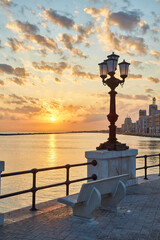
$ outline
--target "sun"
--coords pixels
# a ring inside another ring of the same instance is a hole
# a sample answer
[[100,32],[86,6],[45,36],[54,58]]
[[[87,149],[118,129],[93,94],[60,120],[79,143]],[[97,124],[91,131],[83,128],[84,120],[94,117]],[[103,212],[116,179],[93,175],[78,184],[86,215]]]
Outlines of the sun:
[[56,120],[54,119],[56,118],[52,117],[49,119],[53,122]]

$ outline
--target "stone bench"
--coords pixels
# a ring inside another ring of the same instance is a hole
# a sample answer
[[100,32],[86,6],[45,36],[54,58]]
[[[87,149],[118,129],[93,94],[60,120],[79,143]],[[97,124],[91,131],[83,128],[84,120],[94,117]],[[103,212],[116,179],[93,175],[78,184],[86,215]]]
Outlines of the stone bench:
[[70,195],[65,197],[59,198],[58,199],[59,202],[70,206],[73,208],[73,216],[79,217],[85,219],[92,219],[92,214],[95,209],[100,206],[105,209],[115,211],[117,208],[118,203],[125,197],[126,193],[126,188],[125,184],[128,178],[128,174],[123,174],[125,175],[114,176],[116,177],[107,178],[89,182],[82,185],[80,192],[77,194]]

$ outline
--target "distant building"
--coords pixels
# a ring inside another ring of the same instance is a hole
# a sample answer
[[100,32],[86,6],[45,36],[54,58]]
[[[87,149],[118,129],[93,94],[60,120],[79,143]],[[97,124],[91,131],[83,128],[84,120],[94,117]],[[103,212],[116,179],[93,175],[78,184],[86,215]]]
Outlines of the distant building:
[[132,132],[132,121],[130,117],[127,117],[126,119],[125,117],[124,124],[122,124],[122,131],[125,132]]
[[151,105],[149,105],[149,116],[154,115],[155,115],[158,109],[157,105],[156,104],[156,98],[155,97],[151,100],[153,101]]
[[146,110],[139,110],[139,117],[143,117],[146,116]]
[[160,130],[160,124],[158,120],[159,119],[160,111],[159,109],[158,111],[158,108],[156,104],[156,98],[153,98],[153,102],[150,106],[149,104],[149,133],[153,134],[160,133],[159,128]]
[[160,133],[160,113],[158,113],[154,115],[154,121],[155,127],[155,131],[156,135],[158,133]]
[[149,120],[147,115],[146,114],[146,110],[139,110],[139,119],[137,125],[137,132],[142,133],[148,133],[149,131]]
[[158,106],[156,104],[156,99],[155,96],[152,100],[152,104],[149,105],[149,114],[148,116],[146,110],[139,110],[139,119],[134,123],[132,123],[132,119],[130,117],[126,117],[124,121],[124,124],[122,124],[122,132],[140,133],[144,134],[148,133],[153,134],[159,134],[160,132],[160,110],[158,110]]

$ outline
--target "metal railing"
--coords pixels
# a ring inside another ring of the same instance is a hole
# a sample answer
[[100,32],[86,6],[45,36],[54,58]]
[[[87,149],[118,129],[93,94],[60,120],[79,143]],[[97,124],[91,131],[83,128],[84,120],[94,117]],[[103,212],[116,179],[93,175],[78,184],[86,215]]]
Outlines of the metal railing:
[[[16,172],[8,173],[1,174],[1,177],[7,177],[11,176],[27,174],[32,173],[33,175],[33,181],[32,188],[21,191],[11,193],[2,195],[0,195],[0,199],[6,198],[10,197],[27,193],[32,192],[32,208],[29,210],[33,211],[37,210],[36,207],[36,193],[37,191],[53,187],[61,186],[62,185],[66,185],[66,195],[69,195],[69,186],[70,184],[82,181],[91,179],[96,180],[97,178],[98,177],[94,174],[90,177],[83,178],[70,181],[69,178],[69,173],[70,168],[75,167],[83,166],[87,165],[91,165],[95,166],[97,165],[97,161],[96,160],[92,160],[92,162],[76,164],[69,164],[62,166],[53,167],[36,169],[36,168],[29,170]],[[52,170],[56,170],[59,169],[66,169],[66,181],[54,184],[47,185],[38,187],[36,187],[36,174],[39,172]]]
[[[97,165],[97,161],[96,160],[92,160],[92,162],[76,164],[69,164],[62,166],[53,167],[36,169],[36,168],[29,170],[16,172],[8,173],[1,174],[1,178],[6,177],[19,175],[28,174],[30,173],[33,174],[32,187],[32,188],[20,191],[2,195],[0,195],[0,199],[6,198],[31,192],[32,194],[32,206],[30,210],[33,211],[37,210],[36,207],[36,193],[37,191],[49,188],[54,187],[65,185],[66,185],[66,196],[69,195],[69,188],[70,184],[74,183],[91,179],[95,180],[98,178],[97,177],[94,173],[93,175],[89,177],[72,180],[70,181],[69,176],[70,178],[70,168],[75,167],[83,166],[87,165],[91,165],[95,166]],[[66,169],[66,181],[65,181],[58,183],[48,185],[37,187],[36,186],[36,175],[39,171],[40,172],[52,170],[56,170],[59,169]],[[144,165],[145,166],[136,168],[136,170],[140,170],[144,169],[144,179],[148,180],[147,174],[147,170],[148,168],[159,167],[159,177],[160,175],[160,153],[158,154],[138,156],[135,159],[144,158]],[[159,164],[151,165],[148,166],[147,161],[149,157],[159,157]]]
[[[144,169],[144,177],[145,175],[144,179],[147,180],[148,180],[147,174],[147,170],[148,168],[159,167],[159,177],[160,175],[160,153],[158,154],[149,155],[137,156],[136,159],[140,158],[144,158],[144,167],[135,168],[137,169],[135,170],[140,170]],[[159,164],[151,165],[148,166],[147,161],[149,157],[158,157],[159,155]]]

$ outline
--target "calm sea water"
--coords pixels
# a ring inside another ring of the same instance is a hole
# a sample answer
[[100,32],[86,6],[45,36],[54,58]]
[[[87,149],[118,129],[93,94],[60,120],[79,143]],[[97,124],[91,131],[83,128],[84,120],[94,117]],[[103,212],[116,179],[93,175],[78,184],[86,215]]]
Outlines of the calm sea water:
[[[70,133],[68,134],[60,134],[38,135],[0,136],[0,160],[5,161],[5,172],[11,172],[25,170],[29,170],[33,168],[43,168],[62,165],[86,162],[85,155],[85,151],[95,150],[99,143],[106,141],[108,134],[98,133]],[[160,138],[140,137],[134,136],[118,135],[118,140],[127,144],[131,148],[138,149],[138,155],[151,154],[155,154],[160,152]],[[2,178],[2,194],[18,191],[30,188],[32,187],[32,174],[28,174],[26,175]],[[0,200],[0,212],[5,212],[31,205],[31,193],[29,193]],[[65,170],[56,170],[43,172],[37,174],[37,186],[42,186],[64,181],[65,181]],[[42,190],[37,192],[37,203],[38,203],[54,199],[65,195],[65,186],[64,186]],[[82,167],[78,168],[72,168],[71,171],[70,178],[73,179],[86,177],[87,173],[86,167]],[[70,193],[78,192],[82,183],[83,182],[71,184],[70,189]],[[151,158],[149,163],[154,164],[158,163],[158,158]],[[137,158],[137,166],[143,166],[143,160]],[[158,173],[158,168],[149,169],[149,173]],[[137,176],[143,175],[144,171],[137,171]]]

